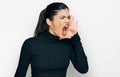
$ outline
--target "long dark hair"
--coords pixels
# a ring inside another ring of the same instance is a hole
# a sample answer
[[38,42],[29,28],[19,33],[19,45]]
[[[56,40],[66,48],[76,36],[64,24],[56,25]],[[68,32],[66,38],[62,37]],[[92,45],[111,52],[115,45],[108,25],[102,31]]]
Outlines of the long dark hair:
[[48,18],[52,21],[54,16],[56,15],[59,10],[64,9],[68,9],[69,10],[68,6],[66,4],[59,2],[55,2],[50,4],[46,7],[46,8],[42,10],[39,16],[39,17],[38,21],[37,26],[34,32],[34,36],[37,36],[46,31],[50,28],[49,27],[46,22],[47,17]]

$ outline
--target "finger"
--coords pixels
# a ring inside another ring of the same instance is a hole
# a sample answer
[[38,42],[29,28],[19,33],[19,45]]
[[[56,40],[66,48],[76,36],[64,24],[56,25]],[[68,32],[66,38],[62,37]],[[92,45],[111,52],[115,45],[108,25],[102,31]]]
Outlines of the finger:
[[69,28],[69,31],[73,33],[76,31],[75,29],[71,28]]
[[70,19],[69,27],[73,25],[73,16],[71,14]]
[[78,20],[76,20],[75,24],[75,28],[77,31],[78,27]]
[[66,38],[69,38],[67,39],[71,38],[71,34],[72,36],[71,32],[68,31],[67,36],[66,34]]

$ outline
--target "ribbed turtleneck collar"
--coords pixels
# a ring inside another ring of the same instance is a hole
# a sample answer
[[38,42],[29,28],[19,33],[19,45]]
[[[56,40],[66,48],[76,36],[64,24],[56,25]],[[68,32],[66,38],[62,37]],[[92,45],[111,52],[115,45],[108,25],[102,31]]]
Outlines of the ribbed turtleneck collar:
[[59,37],[54,35],[48,31],[47,30],[44,34],[44,36],[50,39],[55,40],[59,40]]

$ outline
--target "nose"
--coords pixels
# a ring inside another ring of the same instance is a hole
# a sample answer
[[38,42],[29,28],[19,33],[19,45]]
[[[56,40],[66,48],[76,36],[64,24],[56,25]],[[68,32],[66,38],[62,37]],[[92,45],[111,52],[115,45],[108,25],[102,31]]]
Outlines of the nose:
[[69,23],[70,19],[68,18],[66,18],[65,21],[67,23]]

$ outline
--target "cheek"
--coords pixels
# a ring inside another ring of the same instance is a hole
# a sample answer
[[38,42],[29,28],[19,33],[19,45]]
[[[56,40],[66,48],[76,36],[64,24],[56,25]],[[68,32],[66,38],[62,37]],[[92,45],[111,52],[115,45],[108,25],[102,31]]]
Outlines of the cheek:
[[59,31],[62,30],[63,26],[63,24],[62,23],[58,21],[59,22],[55,23],[55,29]]
[[63,29],[64,23],[63,21],[59,21],[59,28],[61,31],[62,27]]
[[62,32],[62,29],[60,25],[56,25],[54,28],[54,32],[59,36],[61,36]]
[[54,29],[55,33],[58,33],[56,34],[61,35],[63,30],[64,22],[60,20],[57,20],[57,22],[54,22]]

